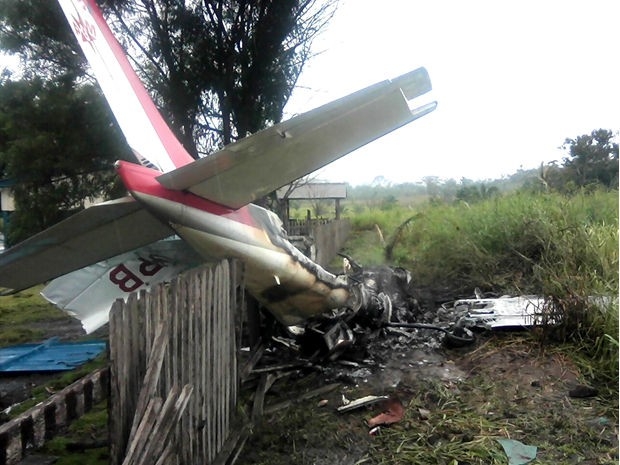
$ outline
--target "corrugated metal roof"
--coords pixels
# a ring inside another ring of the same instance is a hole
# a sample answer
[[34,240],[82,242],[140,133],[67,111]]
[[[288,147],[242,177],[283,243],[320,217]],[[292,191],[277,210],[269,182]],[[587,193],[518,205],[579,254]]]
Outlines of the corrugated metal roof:
[[53,338],[41,343],[23,344],[0,349],[0,372],[29,372],[62,371],[71,370],[93,359],[106,349],[106,341],[68,342],[59,343],[58,338]]

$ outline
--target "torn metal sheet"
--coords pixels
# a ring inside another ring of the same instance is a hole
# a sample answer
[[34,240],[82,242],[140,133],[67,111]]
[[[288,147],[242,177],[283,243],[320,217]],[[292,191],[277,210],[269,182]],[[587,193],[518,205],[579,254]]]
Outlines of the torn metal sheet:
[[449,304],[444,304],[443,309],[452,308],[458,312],[464,313],[456,326],[467,327],[476,326],[490,329],[508,327],[529,327],[546,323],[554,323],[548,319],[553,315],[549,312],[550,303],[540,296],[526,296],[491,298],[461,299]]
[[378,396],[370,395],[355,400],[346,402],[345,404],[337,408],[338,412],[342,413],[366,406],[374,404],[379,402],[390,398],[387,396]]
[[300,350],[302,354],[311,358],[326,358],[330,360],[336,360],[341,354],[354,345],[355,339],[353,332],[347,324],[341,319],[337,317],[330,319],[322,319],[318,321],[312,321],[305,327],[303,332],[298,333],[298,339]]
[[346,349],[353,345],[355,339],[351,330],[344,322],[340,321],[333,326],[325,333],[324,338],[328,351],[330,360],[333,360]]
[[52,338],[42,343],[17,345],[0,349],[0,372],[42,372],[71,370],[93,359],[106,349],[106,342],[96,341],[65,343],[58,342],[58,338]]

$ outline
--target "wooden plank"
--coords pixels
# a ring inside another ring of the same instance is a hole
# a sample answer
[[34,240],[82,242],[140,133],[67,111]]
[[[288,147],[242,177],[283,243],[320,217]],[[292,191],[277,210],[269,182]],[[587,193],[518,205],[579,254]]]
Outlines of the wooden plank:
[[278,378],[278,376],[274,374],[269,373],[262,376],[258,385],[256,391],[254,398],[252,413],[252,420],[255,424],[259,421],[263,414],[264,406],[264,398],[266,393]]
[[160,455],[154,465],[171,465],[177,462],[177,458],[174,453],[173,449],[174,447],[172,442],[168,442]]
[[[191,365],[191,359],[194,348],[194,344],[192,330],[193,306],[191,291],[194,272],[189,272],[185,277],[184,282],[182,306],[183,304],[182,325],[182,363],[183,375],[181,383],[185,384],[194,382],[192,376]],[[182,416],[179,422],[179,437],[184,443],[182,450],[181,457],[184,463],[190,463],[193,450],[193,436],[191,426],[191,403],[193,396],[191,396],[186,407],[187,413]]]
[[144,349],[146,354],[151,354],[152,350],[152,345],[155,341],[157,328],[157,322],[155,321],[154,308],[154,301],[156,298],[156,294],[154,290],[151,292],[145,292],[141,294],[141,299],[143,299],[144,305],[143,304],[144,318],[143,329]]
[[207,329],[205,333],[206,341],[206,363],[205,365],[207,381],[209,385],[206,402],[207,406],[207,411],[206,416],[208,460],[210,461],[215,455],[214,432],[214,385],[212,381],[214,378],[213,361],[214,357],[213,336],[214,331],[213,328],[214,315],[213,306],[214,298],[213,294],[214,282],[214,272],[213,268],[208,268],[208,281],[206,285],[206,297],[207,299],[205,320]]
[[126,367],[126,375],[125,382],[127,385],[127,395],[125,408],[126,418],[123,426],[127,439],[131,428],[137,403],[137,399],[140,391],[140,385],[144,375],[145,369],[145,357],[143,353],[143,347],[140,347],[140,328],[138,294],[133,293],[128,296],[125,312],[128,318],[126,329],[127,333],[125,337],[128,351],[123,361]]
[[163,323],[159,323],[154,342],[151,344],[152,348],[149,358],[148,367],[143,382],[136,406],[133,422],[128,441],[131,443],[134,439],[139,423],[143,417],[150,399],[155,396],[160,376],[164,355],[167,348],[168,336],[167,326]]
[[307,392],[300,395],[294,399],[281,402],[265,407],[263,411],[263,415],[268,415],[289,407],[303,401],[310,399],[317,396],[323,395],[332,391],[336,389],[342,385],[339,383],[333,383]]
[[120,385],[119,380],[119,342],[117,333],[120,323],[122,307],[122,300],[116,300],[112,306],[110,313],[110,320],[109,327],[110,331],[109,338],[110,364],[110,400],[108,413],[110,421],[110,461],[111,465],[119,465],[122,452],[118,450],[122,441],[121,436],[121,429],[119,424],[121,403],[119,389]]
[[135,463],[142,454],[145,448],[147,447],[148,439],[151,436],[161,410],[163,401],[161,398],[151,398],[145,410],[144,414],[140,420],[133,440],[129,442],[123,465],[129,465]]
[[158,416],[155,427],[149,436],[143,453],[135,463],[137,465],[153,463],[156,457],[160,455],[167,443],[169,437],[172,431],[176,426],[187,405],[193,389],[192,385],[186,384],[181,391],[177,386],[173,386]]
[[194,312],[193,319],[195,346],[193,353],[193,368],[195,384],[195,388],[191,403],[191,416],[193,420],[192,426],[194,431],[194,457],[197,462],[202,463],[206,462],[204,455],[203,444],[204,444],[202,432],[204,430],[202,412],[202,405],[204,393],[204,386],[201,381],[202,377],[201,368],[201,364],[203,360],[203,338],[201,332],[201,324],[202,304],[201,285],[203,277],[203,271],[199,270],[194,274],[193,291]]
[[[111,447],[120,453],[118,444],[133,445],[144,433],[138,431],[148,408],[148,400],[157,394],[168,400],[173,393],[172,386],[194,383],[193,394],[187,396],[182,407],[185,412],[170,425],[160,424],[161,420],[169,423],[171,413],[165,414],[162,406],[149,439],[174,432],[177,442],[182,445],[178,456],[171,451],[170,461],[184,463],[209,463],[215,457],[227,438],[238,392],[236,319],[238,272],[234,264],[223,262],[215,266],[209,266],[175,279],[171,285],[159,285],[147,294],[132,297],[117,309],[117,319],[111,315],[110,348],[115,376],[111,386],[115,394],[111,412],[111,422],[116,423],[127,439],[115,438]],[[164,444],[146,446],[141,455],[134,452],[129,458],[132,463],[139,463],[148,456],[161,462]],[[158,331],[162,324],[168,325],[168,339]],[[116,465],[122,462],[122,454],[116,462],[113,453],[112,462]],[[135,410],[135,417],[126,416]],[[159,384],[155,374],[159,370]]]
[[216,265],[216,274],[215,299],[216,309],[214,313],[216,318],[215,325],[214,341],[216,345],[215,360],[215,378],[216,386],[215,390],[216,412],[215,441],[215,447],[218,451],[222,444],[221,436],[222,426],[221,417],[222,419],[222,407],[221,400],[223,396],[222,385],[223,378],[222,373],[222,340],[221,342],[222,329],[221,325],[222,321],[221,315],[222,287],[222,277],[221,264]]
[[207,403],[208,389],[207,385],[208,349],[207,324],[207,317],[209,310],[209,301],[210,297],[207,292],[210,270],[203,268],[201,272],[200,289],[200,293],[202,297],[200,312],[200,343],[201,347],[200,354],[200,376],[198,380],[201,387],[201,417],[202,427],[199,432],[202,443],[201,446],[201,463],[205,463],[209,460],[208,449],[208,426]]
[[172,364],[170,347],[171,331],[170,304],[169,293],[171,292],[171,288],[169,285],[161,284],[158,289],[158,303],[157,312],[159,321],[165,322],[168,327],[168,349],[165,354],[160,383],[160,387],[159,391],[161,396],[164,397],[167,387],[172,385],[172,371],[171,366]]
[[223,289],[225,301],[223,306],[224,318],[226,329],[226,356],[225,373],[226,377],[225,396],[226,410],[224,416],[224,428],[221,447],[228,437],[228,431],[230,427],[230,420],[232,408],[232,402],[234,391],[234,380],[233,365],[234,349],[231,351],[235,344],[234,316],[232,311],[231,304],[233,301],[233,292],[230,266],[228,262],[224,262],[225,276],[225,284]]
[[[119,392],[118,430],[119,428],[120,441],[118,445],[120,454],[125,450],[127,443],[127,435],[133,413],[130,400],[130,391],[133,386],[131,379],[132,376],[130,363],[133,355],[131,351],[131,344],[128,333],[130,321],[129,314],[130,312],[128,307],[125,303],[122,307],[120,323],[117,327],[117,333],[116,335],[119,347],[119,357],[116,362],[119,366],[119,376],[118,380]],[[122,461],[122,455],[119,459],[120,464]]]
[[171,328],[171,360],[170,358],[171,366],[171,377],[169,381],[171,383],[165,387],[166,390],[170,390],[174,382],[179,379],[178,360],[178,349],[179,341],[178,337],[179,317],[179,284],[180,278],[176,278],[171,285],[171,293],[170,295],[171,299],[169,308],[172,323]]
[[267,346],[266,342],[262,341],[254,350],[250,357],[246,362],[240,372],[240,377],[242,382],[247,380],[252,372],[255,365],[259,362],[262,357]]
[[231,433],[222,447],[218,454],[211,463],[214,465],[221,465],[234,464],[239,456],[251,432],[251,426],[246,424]]
[[230,314],[230,276],[228,262],[222,262],[222,286],[221,307],[222,329],[222,373],[223,389],[221,401],[222,403],[222,426],[220,450],[223,445],[228,435],[228,420],[230,411],[229,404],[230,399],[231,377],[230,368],[231,364],[229,347],[231,343],[229,318]]

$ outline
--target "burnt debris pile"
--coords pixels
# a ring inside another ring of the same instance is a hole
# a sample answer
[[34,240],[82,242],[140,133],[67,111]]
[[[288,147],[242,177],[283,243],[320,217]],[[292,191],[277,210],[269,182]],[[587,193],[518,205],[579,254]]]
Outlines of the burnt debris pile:
[[[400,348],[432,350],[440,349],[444,344],[452,347],[470,344],[474,340],[471,332],[458,324],[461,318],[459,312],[444,308],[435,309],[423,308],[418,302],[410,271],[397,267],[382,266],[364,269],[350,260],[351,270],[347,277],[356,296],[356,304],[348,308],[338,309],[307,321],[305,325],[285,327],[274,324],[269,336],[275,351],[279,347],[290,351],[291,359],[302,360],[310,364],[328,365],[330,361],[353,366],[371,364],[386,351]],[[285,359],[286,355],[280,353],[276,358]]]

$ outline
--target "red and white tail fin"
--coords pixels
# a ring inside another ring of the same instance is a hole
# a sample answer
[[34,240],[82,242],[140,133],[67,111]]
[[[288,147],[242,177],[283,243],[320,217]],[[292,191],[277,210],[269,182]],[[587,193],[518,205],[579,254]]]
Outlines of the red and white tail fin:
[[179,142],[163,119],[129,62],[123,50],[111,32],[94,0],[58,0],[76,37],[112,109],[129,145],[141,163],[158,169],[163,172],[168,172],[193,161],[193,159]]

